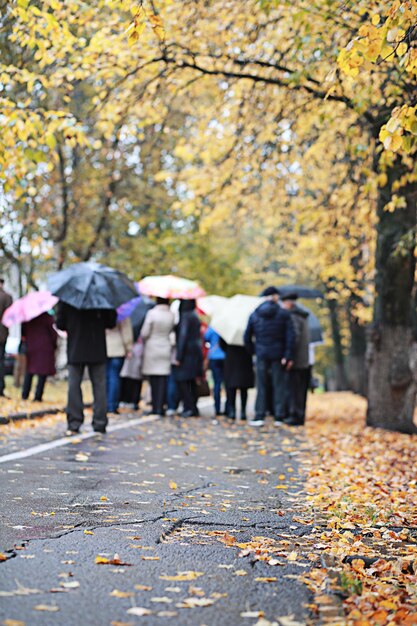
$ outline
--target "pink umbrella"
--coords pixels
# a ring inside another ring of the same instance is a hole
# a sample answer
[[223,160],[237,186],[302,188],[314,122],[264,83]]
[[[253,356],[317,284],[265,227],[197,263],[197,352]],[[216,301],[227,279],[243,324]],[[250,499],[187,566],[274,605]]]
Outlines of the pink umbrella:
[[138,283],[140,293],[145,295],[170,299],[196,299],[205,295],[205,292],[199,284],[195,281],[172,275],[164,275],[160,276],[147,276]]
[[9,307],[5,310],[1,322],[8,328],[16,323],[20,323],[29,321],[35,318],[41,314],[53,308],[57,303],[59,299],[47,291],[35,291],[29,293],[25,296],[17,300]]

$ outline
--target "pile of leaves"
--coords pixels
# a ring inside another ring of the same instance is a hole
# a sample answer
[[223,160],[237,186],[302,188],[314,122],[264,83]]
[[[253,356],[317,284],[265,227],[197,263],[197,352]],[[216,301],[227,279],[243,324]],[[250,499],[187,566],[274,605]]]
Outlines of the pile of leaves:
[[304,575],[303,580],[318,595],[330,590],[342,599],[348,625],[356,626],[417,624],[417,482],[416,477],[417,437],[364,427],[365,402],[349,394],[327,394],[327,404],[313,401],[306,429],[309,442],[314,450],[307,486],[316,521],[314,531],[320,542],[315,546],[323,552],[322,566]]

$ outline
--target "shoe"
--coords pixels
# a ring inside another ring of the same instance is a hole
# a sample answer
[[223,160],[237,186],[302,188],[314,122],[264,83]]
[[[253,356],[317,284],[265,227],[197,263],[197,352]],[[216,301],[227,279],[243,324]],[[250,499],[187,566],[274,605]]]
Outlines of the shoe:
[[288,418],[284,418],[276,417],[274,419],[274,426],[279,426],[284,423],[287,423],[284,421]]
[[183,411],[181,415],[181,417],[186,418],[193,417],[194,415],[192,411],[190,410],[186,411]]
[[169,417],[171,417],[175,415],[175,410],[171,409],[168,409],[166,412],[166,416]]
[[94,432],[102,434],[105,434],[106,433],[106,429],[105,427],[103,428],[93,428]]
[[232,410],[227,416],[227,418],[231,420],[235,420],[236,419],[236,415],[234,411],[233,413]]
[[264,420],[260,418],[256,418],[254,419],[249,421],[248,424],[251,426],[259,427],[264,425]]
[[78,429],[74,430],[70,429],[67,429],[65,433],[65,436],[69,437],[72,436],[79,434],[79,430]]
[[240,419],[240,421],[246,421],[247,419],[247,418],[246,414],[241,414]]
[[296,418],[294,417],[290,417],[283,420],[283,423],[290,426],[302,426],[304,425],[304,421]]
[[106,411],[110,414],[119,414],[119,410],[117,408],[113,410],[109,409]]

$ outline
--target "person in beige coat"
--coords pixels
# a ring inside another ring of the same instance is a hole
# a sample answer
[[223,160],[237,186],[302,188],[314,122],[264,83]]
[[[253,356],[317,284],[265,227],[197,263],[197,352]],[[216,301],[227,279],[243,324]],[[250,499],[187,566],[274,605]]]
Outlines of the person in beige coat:
[[157,298],[157,305],[147,313],[145,319],[141,332],[141,336],[144,342],[144,348],[142,368],[142,374],[148,378],[151,387],[152,405],[152,413],[159,415],[164,415],[164,407],[166,400],[168,377],[171,371],[171,347],[170,334],[174,327],[174,314],[170,311],[168,300],[161,298]]
[[111,329],[106,329],[106,349],[107,353],[106,376],[107,408],[108,412],[117,413],[119,403],[120,389],[120,373],[126,356],[130,354],[133,344],[133,331],[130,318],[127,318],[122,321],[117,323],[115,327]]

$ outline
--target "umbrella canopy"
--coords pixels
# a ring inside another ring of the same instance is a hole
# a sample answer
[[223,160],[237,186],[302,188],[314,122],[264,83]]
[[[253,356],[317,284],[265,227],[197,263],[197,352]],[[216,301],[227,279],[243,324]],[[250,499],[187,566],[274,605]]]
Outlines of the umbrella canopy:
[[58,298],[54,296],[48,291],[34,291],[17,300],[9,307],[5,310],[1,321],[6,327],[10,328],[13,324],[27,322],[52,309],[58,303]]
[[319,290],[300,285],[295,284],[291,285],[283,285],[277,287],[281,295],[287,295],[291,293],[296,293],[299,298],[314,299],[319,298],[323,298],[323,294]]
[[254,310],[264,301],[262,298],[243,295],[236,295],[231,298],[227,299],[223,306],[214,312],[210,325],[228,344],[235,345],[244,345],[243,337],[245,332],[249,317]]
[[204,314],[210,317],[214,315],[216,311],[221,311],[222,308],[228,300],[228,298],[216,295],[211,295],[197,299],[197,308]]
[[74,264],[65,269],[50,276],[48,280],[48,286],[51,292],[64,302],[78,309],[113,309],[137,296],[137,291],[133,282],[124,274],[109,267],[93,262],[83,262]]
[[309,343],[319,343],[323,342],[322,326],[319,320],[315,314],[309,309],[298,304],[297,305],[299,308],[305,311],[309,314],[307,319],[309,328]]
[[141,330],[146,314],[155,304],[151,299],[146,296],[138,296],[118,307],[117,310],[118,315],[117,320],[119,322],[129,317],[131,320],[133,331],[134,339],[137,340]]
[[163,275],[159,276],[147,276],[138,283],[140,293],[145,295],[170,299],[196,299],[205,296],[205,292],[199,284],[195,281],[172,275]]

